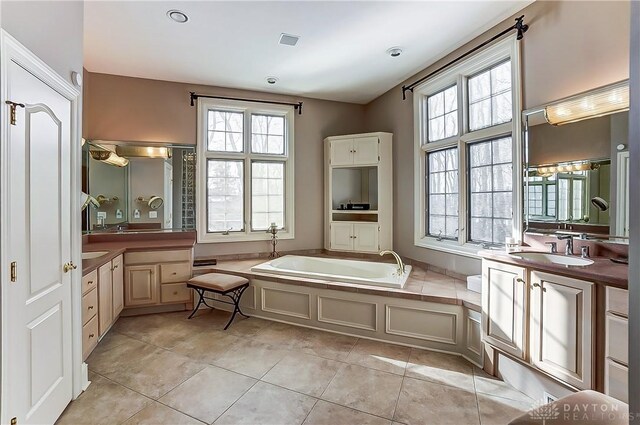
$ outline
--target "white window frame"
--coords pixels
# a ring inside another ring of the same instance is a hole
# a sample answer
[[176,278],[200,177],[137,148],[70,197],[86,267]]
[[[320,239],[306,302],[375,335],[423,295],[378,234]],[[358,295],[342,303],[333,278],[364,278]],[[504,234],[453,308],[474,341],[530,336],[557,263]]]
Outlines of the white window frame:
[[[523,189],[520,177],[522,175],[521,82],[520,48],[515,36],[511,36],[497,43],[466,60],[443,71],[414,89],[414,180],[414,244],[419,247],[478,258],[478,251],[483,249],[482,244],[472,243],[467,240],[468,206],[468,186],[467,182],[468,162],[466,157],[468,144],[511,135],[513,146],[513,205],[512,236],[521,241],[523,221]],[[426,236],[427,223],[426,198],[426,156],[428,152],[458,146],[459,177],[459,225],[458,240],[443,239],[438,241],[436,237]],[[512,84],[512,121],[473,131],[468,131],[468,78],[506,60],[511,60]],[[453,85],[458,84],[458,110],[459,108],[458,136],[427,143],[427,122],[426,97]]]
[[[197,105],[198,110],[197,114],[196,207],[197,214],[196,221],[197,243],[216,243],[270,240],[271,236],[264,230],[252,230],[251,219],[251,174],[253,161],[274,161],[284,162],[285,174],[285,213],[284,217],[285,227],[278,232],[278,239],[295,239],[294,188],[294,110],[293,106],[204,98],[199,98]],[[238,160],[244,160],[244,231],[226,233],[222,232],[208,232],[207,196],[207,159]],[[208,115],[209,110],[224,110],[244,113],[243,140],[244,152],[212,152],[207,150],[208,137],[207,133]],[[279,115],[285,117],[285,151],[283,155],[275,154],[259,154],[251,152],[251,114]]]

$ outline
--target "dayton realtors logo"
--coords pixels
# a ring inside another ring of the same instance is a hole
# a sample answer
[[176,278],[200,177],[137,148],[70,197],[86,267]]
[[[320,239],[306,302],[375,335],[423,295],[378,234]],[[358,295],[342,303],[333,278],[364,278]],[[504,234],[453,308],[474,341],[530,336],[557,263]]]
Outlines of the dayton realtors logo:
[[533,419],[539,421],[544,425],[548,422],[552,424],[555,419],[561,418],[565,421],[580,423],[595,421],[611,421],[623,418],[630,418],[628,411],[621,408],[619,404],[599,403],[564,403],[560,401],[551,402],[547,404],[543,401],[538,401],[533,404],[532,408],[529,412],[529,416]]
[[543,425],[548,420],[554,420],[560,416],[560,410],[558,406],[554,403],[547,404],[543,400],[539,400],[534,403],[531,410],[529,412],[530,417],[535,420],[541,420]]

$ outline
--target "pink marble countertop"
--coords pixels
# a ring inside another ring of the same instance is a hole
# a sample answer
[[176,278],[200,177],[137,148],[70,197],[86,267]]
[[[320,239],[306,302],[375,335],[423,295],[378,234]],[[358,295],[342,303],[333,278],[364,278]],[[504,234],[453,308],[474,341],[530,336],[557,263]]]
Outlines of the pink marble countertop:
[[211,272],[217,272],[237,275],[248,278],[257,278],[281,283],[368,294],[449,304],[461,305],[476,311],[481,311],[481,298],[479,293],[468,290],[465,282],[449,276],[429,271],[413,266],[410,276],[403,289],[390,288],[377,286],[371,286],[306,278],[279,276],[251,271],[252,267],[268,260],[262,259],[229,260],[219,261],[217,265],[194,267],[194,272],[200,274]]
[[[567,266],[524,259],[510,255],[504,251],[492,250],[483,250],[478,253],[483,258],[510,264],[518,265],[533,269],[549,272],[586,280],[623,289],[628,289],[628,265],[615,263],[606,257],[591,257],[594,263],[587,266]],[[541,252],[532,249],[528,250],[524,249],[520,252]]]

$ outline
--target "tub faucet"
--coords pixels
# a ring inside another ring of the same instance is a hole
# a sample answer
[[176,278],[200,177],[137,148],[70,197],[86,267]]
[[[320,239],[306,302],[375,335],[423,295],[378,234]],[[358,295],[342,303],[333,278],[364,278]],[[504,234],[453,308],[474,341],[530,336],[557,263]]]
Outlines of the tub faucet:
[[384,250],[379,253],[380,256],[384,256],[386,254],[392,254],[395,258],[397,262],[397,267],[398,265],[397,271],[398,275],[402,276],[404,274],[405,270],[405,266],[400,256],[395,252],[391,250]]

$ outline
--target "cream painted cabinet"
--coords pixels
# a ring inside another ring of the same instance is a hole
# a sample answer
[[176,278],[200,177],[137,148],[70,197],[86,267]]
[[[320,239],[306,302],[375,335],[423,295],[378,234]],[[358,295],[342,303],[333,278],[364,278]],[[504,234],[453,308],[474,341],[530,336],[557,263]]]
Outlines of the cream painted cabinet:
[[113,321],[113,291],[111,261],[98,269],[98,300],[99,304],[98,309],[98,316],[99,334],[100,336],[104,335],[111,325]]
[[483,311],[481,320],[483,333],[483,340],[505,352],[521,359],[526,359],[526,329],[527,299],[526,268],[484,260],[482,274],[482,297]]
[[593,303],[593,284],[585,281],[532,270],[530,274],[531,296],[531,316],[530,321],[531,343],[531,363],[536,367],[580,389],[592,389],[593,362],[592,353],[595,340],[593,333],[595,329],[593,318],[595,309]]
[[353,223],[335,222],[331,224],[331,249],[345,251],[370,252],[379,252],[379,247],[378,239],[379,227],[377,223]]
[[605,347],[604,370],[604,393],[625,402],[628,402],[628,290],[609,287],[606,288],[605,317]]
[[157,304],[159,301],[157,274],[157,265],[137,265],[135,266],[127,266],[125,269],[125,304],[127,307],[134,306],[141,306]]
[[112,289],[113,300],[112,304],[113,308],[113,316],[115,320],[124,308],[124,277],[123,256],[121,255],[112,260]]
[[366,136],[351,138],[334,140],[330,142],[331,148],[331,165],[335,166],[354,165],[370,165],[377,164],[379,160],[379,138],[376,136]]

